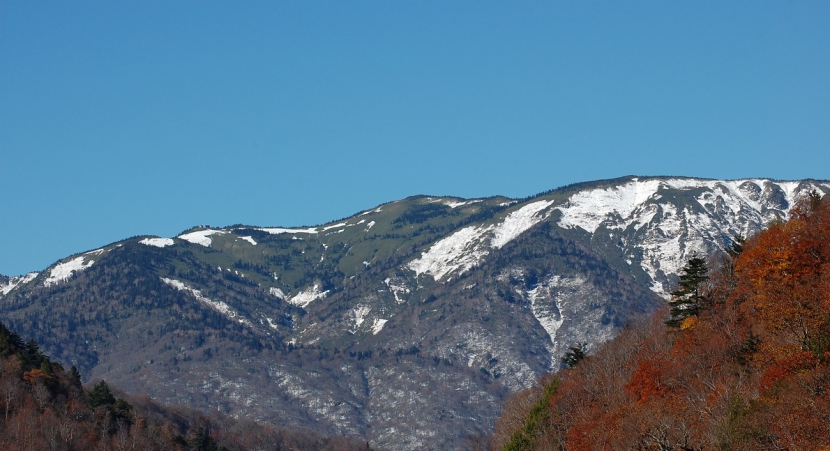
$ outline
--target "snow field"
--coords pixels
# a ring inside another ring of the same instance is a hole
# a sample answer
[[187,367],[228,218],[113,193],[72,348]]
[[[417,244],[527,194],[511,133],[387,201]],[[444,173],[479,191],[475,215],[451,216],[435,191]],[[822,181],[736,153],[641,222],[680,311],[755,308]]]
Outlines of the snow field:
[[299,307],[304,308],[309,304],[315,300],[323,298],[328,294],[328,290],[323,292],[319,291],[319,285],[315,284],[312,288],[302,291],[296,295],[286,300],[288,302]]
[[[766,179],[749,179],[725,181],[688,179],[644,180],[635,179],[618,187],[588,190],[574,194],[567,203],[556,207],[562,214],[558,225],[567,228],[580,228],[594,234],[601,225],[610,230],[625,230],[632,226],[643,235],[641,248],[643,257],[641,265],[652,279],[652,291],[667,299],[671,296],[661,280],[666,275],[678,273],[693,255],[707,255],[713,251],[706,243],[714,243],[719,248],[725,236],[746,236],[766,226],[778,215],[786,219],[790,208],[812,189],[819,188],[816,184],[797,182],[778,182]],[[694,198],[699,206],[678,206],[661,200],[660,188],[683,190],[705,189]],[[785,204],[781,204],[781,194]]]
[[140,244],[162,248],[167,246],[171,246],[175,244],[173,239],[169,238],[146,238],[139,241]]
[[491,248],[501,248],[536,224],[542,221],[548,217],[550,211],[544,211],[552,205],[553,201],[544,200],[530,203],[517,210],[510,213],[499,224],[486,226],[472,226],[466,227],[435,243],[419,258],[409,263],[407,267],[416,272],[416,275],[429,274],[437,281],[442,279],[452,273],[463,273],[475,266],[489,253]]
[[8,282],[8,283],[4,285],[0,285],[0,297],[4,296],[19,286],[27,284],[29,282],[40,274],[37,272],[32,272],[23,276],[11,277]]
[[302,233],[311,234],[315,234],[319,232],[313,227],[309,228],[301,229],[279,228],[257,228],[256,230],[264,231],[270,234],[285,234],[283,233],[294,234]]
[[489,251],[480,244],[483,234],[493,229],[493,226],[482,227],[470,226],[464,228],[441,240],[432,245],[420,258],[409,263],[407,267],[415,272],[417,276],[424,274],[429,274],[436,280],[440,280],[450,273],[458,271],[465,272],[477,264]]
[[51,269],[49,277],[44,282],[44,286],[47,287],[54,285],[69,279],[76,273],[88,268],[94,263],[94,260],[85,261],[85,256],[79,256],[69,261],[57,264]]
[[502,247],[536,224],[547,218],[549,212],[541,213],[546,209],[552,205],[553,201],[538,201],[526,205],[518,210],[510,213],[501,223],[496,226],[490,245],[496,248]]
[[212,242],[211,235],[218,234],[224,234],[228,233],[227,231],[211,229],[207,229],[188,233],[178,236],[178,238],[190,242],[194,244],[198,244],[206,247],[210,247]]

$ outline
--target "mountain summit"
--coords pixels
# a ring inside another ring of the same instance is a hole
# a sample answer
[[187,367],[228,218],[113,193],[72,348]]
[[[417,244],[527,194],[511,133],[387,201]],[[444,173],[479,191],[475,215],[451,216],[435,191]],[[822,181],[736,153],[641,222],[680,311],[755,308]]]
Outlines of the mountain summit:
[[63,259],[41,272],[13,278],[0,277],[0,319],[22,335],[34,337],[57,361],[77,365],[87,379],[103,378],[134,393],[146,393],[163,402],[184,404],[277,423],[366,438],[374,445],[399,449],[460,447],[466,435],[490,431],[506,394],[529,386],[538,377],[557,367],[567,347],[584,342],[590,347],[615,335],[626,323],[663,305],[676,281],[676,274],[690,258],[721,252],[737,237],[751,235],[777,219],[786,219],[793,204],[812,191],[830,193],[830,182],[756,179],[722,181],[675,177],[625,177],[563,187],[525,199],[416,196],[382,205],[335,222],[314,227],[286,228],[239,225],[221,228],[195,227],[173,238],[135,237]]

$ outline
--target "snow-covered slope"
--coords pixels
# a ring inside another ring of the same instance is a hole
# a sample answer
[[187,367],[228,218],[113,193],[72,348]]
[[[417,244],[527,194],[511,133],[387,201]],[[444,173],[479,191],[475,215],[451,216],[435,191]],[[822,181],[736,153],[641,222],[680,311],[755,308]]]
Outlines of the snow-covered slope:
[[201,245],[206,247],[210,247],[212,243],[211,236],[217,234],[224,234],[228,232],[222,230],[208,229],[203,229],[181,235],[177,237],[192,243]]
[[143,244],[162,248],[167,246],[171,246],[175,244],[174,240],[170,238],[146,238],[139,241],[139,243]]
[[676,274],[689,259],[695,255],[704,256],[725,248],[732,238],[750,236],[777,218],[786,219],[790,208],[812,190],[824,191],[830,188],[827,183],[811,182],[783,182],[766,179],[750,179],[725,181],[683,178],[642,178],[633,177],[622,183],[605,187],[580,190],[563,199],[550,198],[532,201],[516,207],[497,222],[468,226],[438,241],[406,266],[417,275],[426,274],[438,281],[448,282],[455,275],[462,275],[486,259],[492,250],[502,247],[535,225],[549,218],[554,210],[560,212],[557,226],[571,229],[578,228],[593,235],[599,232],[616,242],[630,264],[640,265],[650,276],[653,290],[664,298],[671,289],[671,275]]
[[527,204],[511,212],[505,217],[495,224],[467,227],[437,242],[419,258],[409,263],[408,268],[415,271],[416,275],[427,274],[431,276],[436,280],[440,280],[453,273],[462,274],[482,261],[489,253],[490,249],[502,247],[533,226],[547,218],[551,211],[546,211],[553,201],[543,200]]
[[750,236],[777,218],[787,219],[790,210],[798,200],[815,190],[822,192],[830,188],[827,183],[811,182],[782,182],[765,179],[751,179],[724,181],[678,178],[645,179],[633,178],[628,182],[615,186],[580,191],[570,196],[564,204],[555,208],[562,213],[557,225],[567,228],[578,228],[593,234],[602,233],[614,240],[625,255],[629,264],[638,264],[651,276],[653,291],[664,297],[671,291],[669,276],[677,273],[690,258],[696,255],[704,257],[727,246],[732,238]]
[[19,286],[23,285],[29,282],[38,276],[39,272],[33,272],[27,274],[23,276],[18,276],[9,278],[3,282],[0,282],[0,298],[6,295]]

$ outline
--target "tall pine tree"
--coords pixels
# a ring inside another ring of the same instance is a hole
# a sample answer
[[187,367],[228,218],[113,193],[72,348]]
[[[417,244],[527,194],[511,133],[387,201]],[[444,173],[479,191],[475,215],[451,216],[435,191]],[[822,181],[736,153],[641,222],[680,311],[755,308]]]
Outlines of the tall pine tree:
[[673,327],[680,327],[684,319],[694,316],[698,316],[707,299],[703,291],[703,284],[708,278],[708,270],[706,262],[703,258],[692,257],[684,267],[680,276],[679,286],[677,290],[671,293],[672,299],[669,303],[671,318],[665,322],[666,324]]

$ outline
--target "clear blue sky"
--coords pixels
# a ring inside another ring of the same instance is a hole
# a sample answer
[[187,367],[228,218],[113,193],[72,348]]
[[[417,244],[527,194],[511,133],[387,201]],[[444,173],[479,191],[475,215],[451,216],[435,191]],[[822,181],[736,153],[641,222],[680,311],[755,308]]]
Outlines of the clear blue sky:
[[267,226],[312,225],[343,217],[378,204],[416,194],[522,197],[573,182],[636,174],[735,178],[758,176],[786,179],[830,177],[830,2],[662,2],[486,2],[480,1],[274,2],[20,2],[4,1],[0,7],[0,273],[10,276],[43,269],[58,259],[134,235],[173,236],[194,225],[246,223]]

